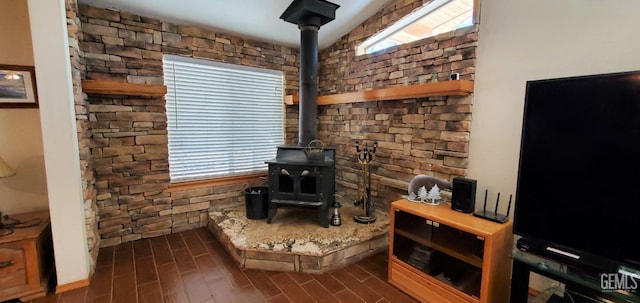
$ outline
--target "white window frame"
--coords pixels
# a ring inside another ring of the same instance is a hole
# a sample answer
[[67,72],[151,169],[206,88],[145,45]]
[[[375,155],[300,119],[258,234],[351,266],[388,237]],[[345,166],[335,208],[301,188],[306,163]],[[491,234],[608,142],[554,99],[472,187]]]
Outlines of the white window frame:
[[[278,146],[285,143],[284,71],[272,70],[164,54],[163,59],[165,83],[167,87],[166,101],[170,175],[172,183],[240,176],[266,172],[267,166],[264,161],[274,158]],[[265,93],[261,93],[257,87],[265,88]],[[213,81],[217,81],[217,85],[207,85]],[[264,102],[258,107],[255,102]],[[230,104],[229,106],[221,106],[221,103]],[[233,163],[226,166],[221,163]],[[273,93],[267,90],[273,88]],[[217,115],[217,119],[211,117]]]
[[[358,56],[367,54],[366,50],[373,45],[374,45],[401,31],[408,26],[424,17],[432,12],[454,0],[434,0],[421,8],[413,12],[397,22],[388,27],[382,31],[365,40],[365,41],[356,47],[356,54]],[[476,24],[477,20],[476,12],[478,11],[478,1],[474,0],[474,4],[473,23]]]

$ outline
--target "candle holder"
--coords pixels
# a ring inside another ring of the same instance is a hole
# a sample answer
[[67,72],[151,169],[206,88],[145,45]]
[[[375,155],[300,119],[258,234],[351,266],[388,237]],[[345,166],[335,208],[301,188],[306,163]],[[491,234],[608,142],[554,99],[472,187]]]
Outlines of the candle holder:
[[370,163],[374,160],[378,142],[375,140],[370,148],[366,143],[363,148],[360,146],[360,142],[356,140],[356,153],[358,161],[362,168],[362,180],[360,192],[360,197],[354,201],[354,206],[362,206],[363,214],[354,216],[354,220],[359,223],[366,224],[372,223],[376,221],[373,204],[371,200],[371,178]]

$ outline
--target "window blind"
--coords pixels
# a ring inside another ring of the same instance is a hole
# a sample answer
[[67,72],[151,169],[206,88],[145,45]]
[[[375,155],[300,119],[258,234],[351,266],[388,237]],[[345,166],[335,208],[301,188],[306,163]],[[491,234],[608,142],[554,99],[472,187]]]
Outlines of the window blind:
[[165,55],[163,60],[165,85],[167,86],[166,105],[168,121],[169,160],[171,181],[175,182],[249,174],[266,170],[267,166],[264,161],[275,158],[277,146],[284,143],[284,76],[282,71],[277,71],[175,56]]

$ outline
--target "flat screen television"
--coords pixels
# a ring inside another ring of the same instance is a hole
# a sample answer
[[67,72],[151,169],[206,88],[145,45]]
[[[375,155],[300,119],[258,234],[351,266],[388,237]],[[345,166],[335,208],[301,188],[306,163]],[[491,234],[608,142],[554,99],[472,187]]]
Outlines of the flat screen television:
[[640,71],[532,81],[527,81],[514,219],[514,233],[528,239],[570,249],[577,254],[585,253],[640,269]]

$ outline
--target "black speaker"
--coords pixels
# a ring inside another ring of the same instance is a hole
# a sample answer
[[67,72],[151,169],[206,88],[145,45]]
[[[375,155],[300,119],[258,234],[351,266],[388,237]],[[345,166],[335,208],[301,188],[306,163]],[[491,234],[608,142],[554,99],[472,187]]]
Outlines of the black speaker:
[[459,211],[465,213],[472,213],[475,209],[475,202],[477,181],[472,179],[462,178],[454,178],[452,184],[452,201],[451,206],[453,210]]

